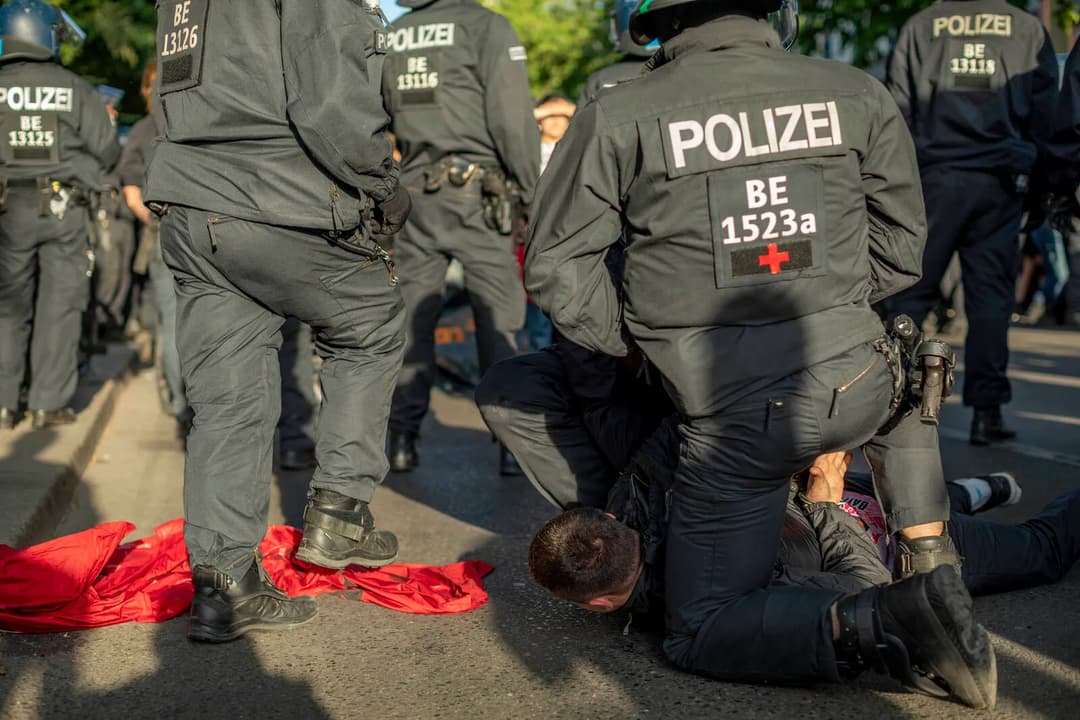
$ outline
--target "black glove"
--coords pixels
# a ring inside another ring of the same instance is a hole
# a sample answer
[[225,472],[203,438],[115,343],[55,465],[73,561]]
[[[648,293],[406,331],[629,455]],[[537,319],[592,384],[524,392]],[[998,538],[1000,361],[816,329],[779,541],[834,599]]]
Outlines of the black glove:
[[412,201],[408,191],[403,185],[398,185],[396,191],[384,201],[376,204],[373,213],[375,224],[374,232],[381,235],[394,235],[402,229],[412,209]]

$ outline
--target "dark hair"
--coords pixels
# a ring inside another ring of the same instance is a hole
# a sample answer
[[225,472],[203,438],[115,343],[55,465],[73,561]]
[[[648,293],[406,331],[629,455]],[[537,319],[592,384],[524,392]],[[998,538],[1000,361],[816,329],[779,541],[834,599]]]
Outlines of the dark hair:
[[538,531],[530,546],[528,559],[530,572],[535,582],[561,598],[576,602],[586,602],[599,596],[625,590],[637,568],[640,554],[638,535],[635,531],[595,508],[577,508],[560,514]]

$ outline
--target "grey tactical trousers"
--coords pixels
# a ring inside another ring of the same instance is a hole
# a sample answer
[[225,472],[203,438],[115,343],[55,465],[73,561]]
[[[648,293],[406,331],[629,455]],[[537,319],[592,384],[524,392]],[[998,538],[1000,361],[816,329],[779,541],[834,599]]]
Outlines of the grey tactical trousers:
[[196,415],[188,441],[185,474],[185,536],[192,565],[208,565],[235,576],[243,573],[265,531],[270,493],[273,436],[281,407],[279,352],[286,315],[311,325],[316,349],[323,361],[320,376],[323,397],[316,439],[317,466],[311,488],[327,489],[368,502],[388,469],[384,446],[392,390],[401,362],[404,339],[404,314],[400,291],[390,283],[390,269],[378,258],[373,241],[371,258],[342,250],[315,231],[270,226],[188,208],[171,207],[160,225],[165,260],[175,277],[177,300],[177,342],[188,399]]

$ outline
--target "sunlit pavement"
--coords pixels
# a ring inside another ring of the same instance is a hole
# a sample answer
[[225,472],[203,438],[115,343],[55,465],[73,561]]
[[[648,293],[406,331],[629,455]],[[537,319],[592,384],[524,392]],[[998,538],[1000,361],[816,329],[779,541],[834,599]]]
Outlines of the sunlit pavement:
[[[441,563],[480,557],[498,568],[487,580],[492,602],[473,614],[448,617],[412,616],[333,597],[320,598],[317,622],[285,634],[257,635],[227,646],[196,646],[185,640],[185,618],[160,625],[132,625],[51,636],[0,636],[0,718],[79,717],[313,718],[318,717],[438,718],[973,717],[972,710],[905,692],[890,680],[867,676],[855,685],[788,688],[725,684],[682,674],[663,662],[657,636],[633,625],[624,636],[625,615],[597,618],[546,597],[528,581],[524,558],[530,535],[552,512],[524,480],[498,477],[496,450],[469,400],[438,394],[423,438],[421,467],[410,475],[389,477],[373,505],[379,523],[402,537],[402,561]],[[1014,401],[1005,414],[1021,433],[1016,445],[980,450],[967,445],[969,411],[951,402],[943,415],[942,445],[947,474],[955,476],[1008,468],[1024,483],[1021,505],[989,514],[1000,521],[1021,521],[1059,493],[1080,485],[1080,333],[1017,329],[1013,334]],[[977,600],[977,614],[995,636],[1000,678],[998,717],[1076,717],[1080,686],[1080,571],[1059,585]],[[159,412],[152,376],[144,373],[129,383],[71,511],[57,532],[67,533],[106,520],[132,520],[141,535],[181,513],[182,454],[169,420]],[[274,479],[271,522],[298,522],[309,474],[285,472]]]

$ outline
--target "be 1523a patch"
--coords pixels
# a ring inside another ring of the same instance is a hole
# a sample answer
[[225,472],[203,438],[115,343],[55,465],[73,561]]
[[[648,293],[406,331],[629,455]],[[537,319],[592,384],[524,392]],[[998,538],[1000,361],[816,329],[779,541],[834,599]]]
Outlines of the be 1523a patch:
[[709,210],[712,228],[716,287],[727,288],[820,275],[825,272],[825,241],[821,167],[817,163],[772,164],[711,174],[708,179]]
[[513,46],[508,49],[509,59],[512,61],[525,61],[527,58],[527,54],[526,49],[522,46]]
[[179,0],[159,3],[158,10],[157,48],[160,71],[161,95],[197,87],[201,83],[205,43],[206,24],[208,15],[210,0]]

